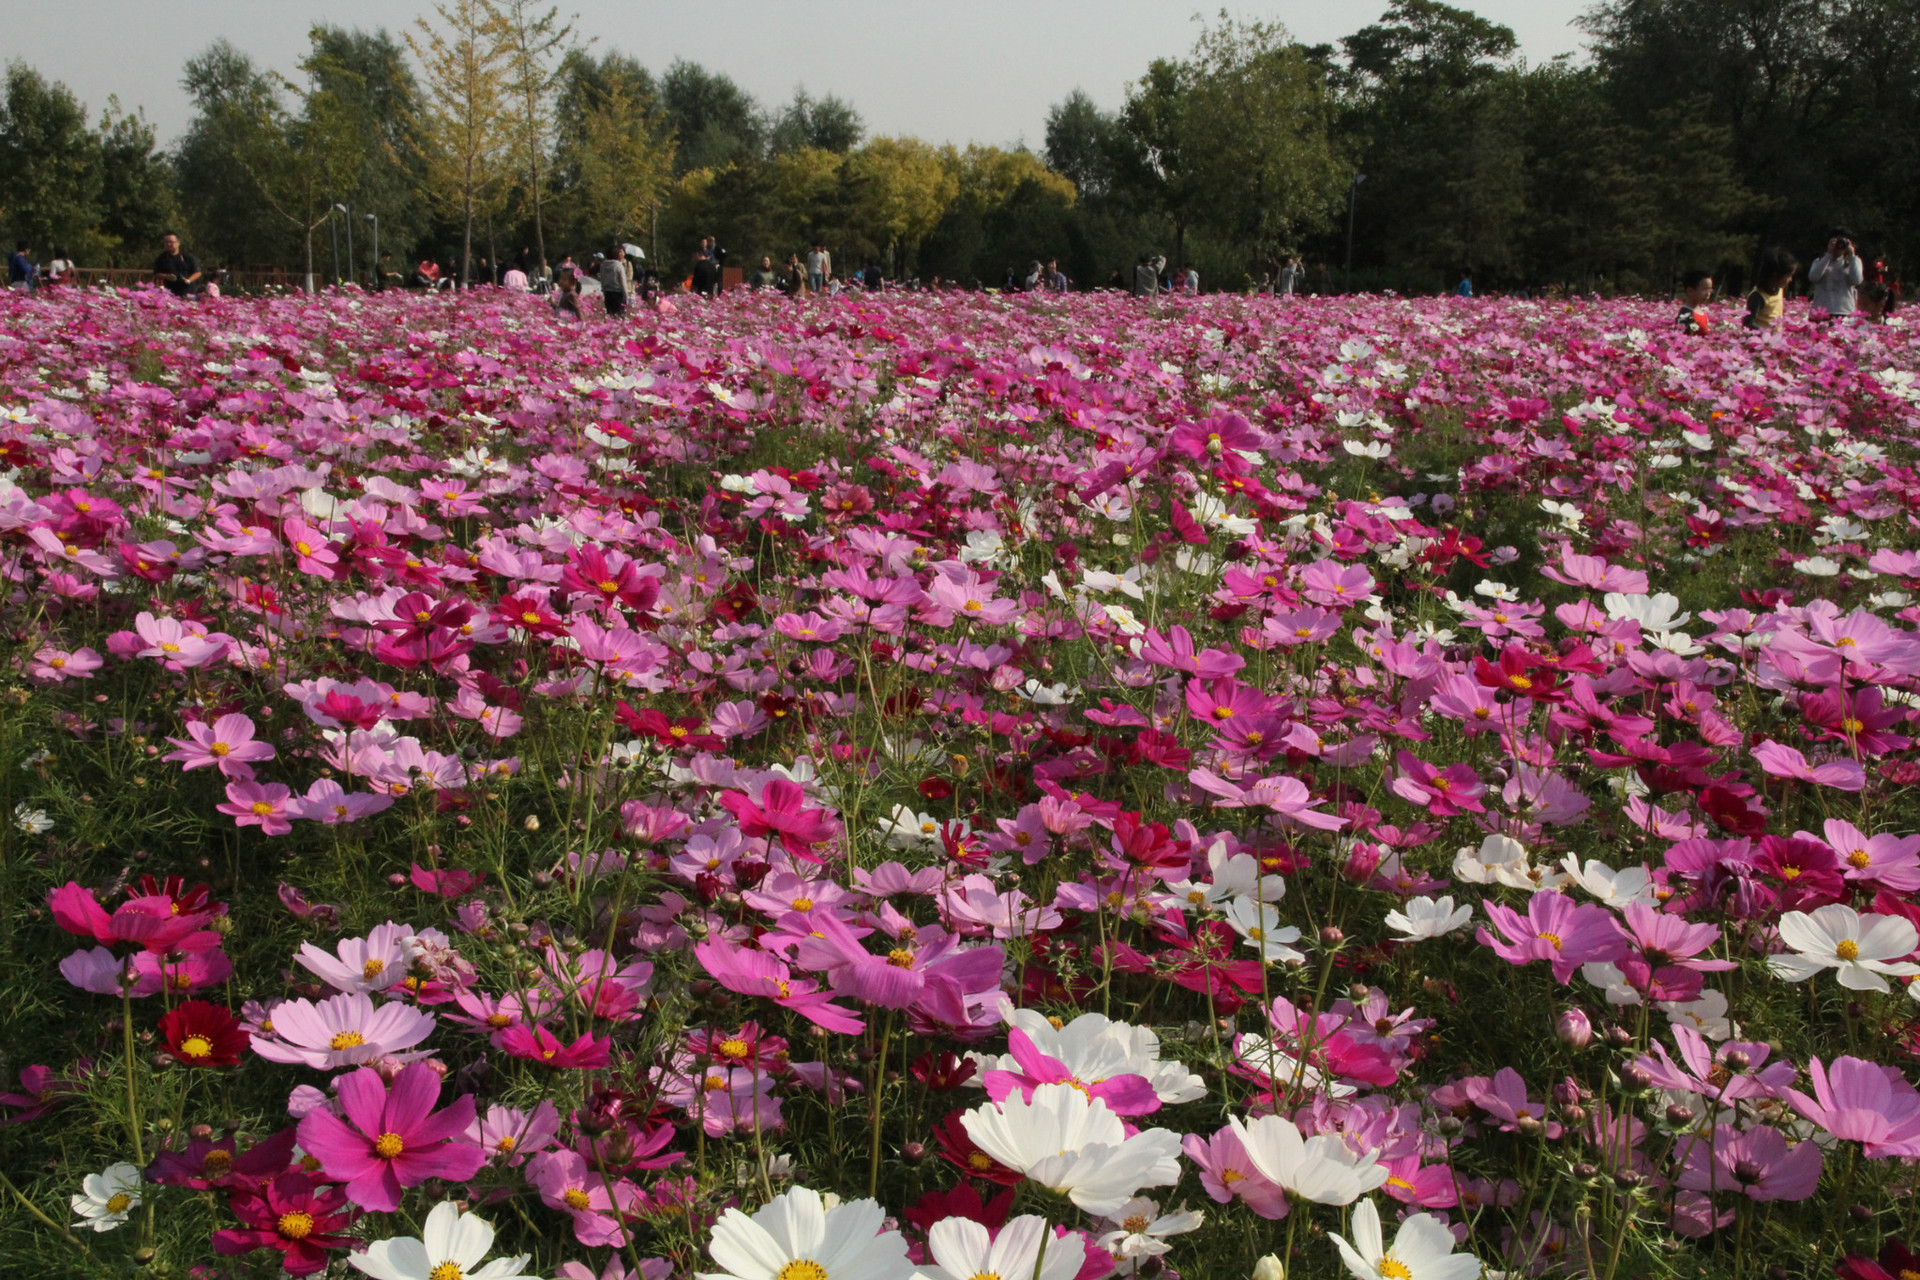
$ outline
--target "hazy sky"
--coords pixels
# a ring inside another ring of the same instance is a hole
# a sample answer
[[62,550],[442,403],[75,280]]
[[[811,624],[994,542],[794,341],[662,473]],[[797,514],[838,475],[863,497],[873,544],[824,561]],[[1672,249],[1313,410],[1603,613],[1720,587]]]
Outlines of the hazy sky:
[[[1178,0],[718,0],[672,4],[633,0],[559,0],[562,13],[578,12],[580,31],[659,70],[681,56],[729,74],[764,102],[784,101],[801,83],[816,96],[831,92],[855,103],[872,132],[913,134],[935,142],[1041,145],[1046,109],[1077,86],[1111,108],[1152,57],[1188,50],[1196,33],[1195,12],[1216,13],[1222,0],[1196,5]],[[222,35],[269,67],[293,73],[311,22],[399,30],[427,5],[419,0],[49,0],[0,0],[0,58],[23,58],[51,79],[63,80],[94,112],[114,93],[125,107],[143,106],[165,144],[183,131],[190,111],[179,81],[183,61]],[[1581,35],[1571,24],[1586,0],[1454,0],[1515,29],[1525,56],[1534,63],[1581,48]],[[1228,3],[1223,6],[1236,17],[1277,19],[1305,42],[1331,42],[1378,18],[1387,0],[1271,0]]]

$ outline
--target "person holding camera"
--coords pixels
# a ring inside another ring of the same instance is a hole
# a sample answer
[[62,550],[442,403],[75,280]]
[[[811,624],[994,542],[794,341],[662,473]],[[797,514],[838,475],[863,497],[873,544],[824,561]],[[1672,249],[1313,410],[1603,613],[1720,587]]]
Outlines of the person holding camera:
[[1864,278],[1864,268],[1849,232],[1842,228],[1834,230],[1825,251],[1808,269],[1808,279],[1812,287],[1812,306],[1832,318],[1852,315],[1856,309],[1857,290]]

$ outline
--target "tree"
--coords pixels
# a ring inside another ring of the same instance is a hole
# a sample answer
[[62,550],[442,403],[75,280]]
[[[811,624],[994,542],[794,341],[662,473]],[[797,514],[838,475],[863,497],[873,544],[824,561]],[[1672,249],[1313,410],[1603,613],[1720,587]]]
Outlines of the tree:
[[1083,91],[1077,88],[1067,98],[1048,109],[1045,131],[1045,156],[1047,168],[1071,181],[1081,197],[1096,199],[1107,194],[1113,179],[1112,149],[1116,120],[1112,114],[1104,111]]
[[175,152],[175,171],[181,206],[196,250],[207,259],[252,264],[286,261],[294,244],[284,219],[260,199],[237,199],[235,194],[255,191],[259,174],[270,171],[282,146],[285,109],[277,79],[256,68],[249,57],[222,39],[185,63],[183,82],[196,110]]
[[0,113],[0,213],[9,239],[29,241],[35,248],[64,244],[95,247],[88,243],[99,221],[103,163],[99,139],[87,127],[85,110],[63,83],[49,84],[37,71],[17,60],[8,64]]
[[650,227],[673,178],[674,145],[646,101],[634,99],[629,84],[616,77],[579,119],[575,144],[564,160],[573,183],[567,196],[569,223],[579,235],[592,240],[637,236]]
[[660,79],[660,100],[679,146],[677,165],[681,174],[691,169],[716,169],[739,160],[758,159],[764,149],[765,131],[759,104],[730,77],[678,57]]
[[309,31],[310,55],[301,63],[314,90],[325,94],[349,117],[361,143],[335,197],[359,212],[377,216],[381,240],[394,247],[408,244],[423,231],[426,218],[411,163],[420,153],[418,89],[403,43],[384,30],[366,32],[318,24]]
[[557,8],[550,6],[540,11],[528,0],[505,0],[494,7],[495,19],[505,34],[509,52],[510,77],[509,90],[514,101],[514,129],[518,159],[525,164],[527,187],[531,205],[538,265],[545,268],[546,260],[541,204],[543,183],[542,162],[552,130],[551,101],[565,64],[554,57],[572,37],[572,24],[560,22]]
[[793,100],[777,114],[768,136],[768,150],[771,155],[778,156],[804,148],[843,154],[858,146],[865,132],[865,127],[859,112],[850,104],[830,94],[820,99],[813,99],[803,87],[796,90]]
[[512,44],[497,12],[484,0],[440,0],[434,5],[439,27],[420,17],[406,38],[425,75],[425,92],[421,119],[426,191],[441,208],[457,213],[462,232],[460,275],[462,287],[471,282],[473,232],[476,218],[486,215],[499,197],[503,162],[510,138]]
[[121,109],[117,99],[110,97],[97,126],[103,173],[112,175],[112,180],[102,182],[98,233],[111,266],[145,258],[177,220],[177,206],[170,168],[156,147],[154,128],[139,111],[130,115]]
[[842,169],[843,179],[854,191],[849,201],[855,225],[875,250],[882,252],[897,272],[911,262],[920,241],[932,230],[959,187],[957,179],[942,162],[939,152],[929,144],[914,138],[879,137],[849,155]]

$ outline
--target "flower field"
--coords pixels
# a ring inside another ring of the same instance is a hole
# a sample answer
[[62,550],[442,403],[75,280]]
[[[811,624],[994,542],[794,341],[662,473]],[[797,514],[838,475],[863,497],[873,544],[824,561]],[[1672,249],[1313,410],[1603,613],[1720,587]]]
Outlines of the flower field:
[[744,295],[621,324],[556,325],[540,300],[491,294],[206,301],[106,292],[0,297],[0,819],[0,1260],[7,1275],[625,1280],[1008,1280],[1737,1276],[1912,1276],[1920,1141],[1920,749],[1920,347],[1902,326],[1676,332],[1665,303],[1468,300],[928,296],[793,303]]

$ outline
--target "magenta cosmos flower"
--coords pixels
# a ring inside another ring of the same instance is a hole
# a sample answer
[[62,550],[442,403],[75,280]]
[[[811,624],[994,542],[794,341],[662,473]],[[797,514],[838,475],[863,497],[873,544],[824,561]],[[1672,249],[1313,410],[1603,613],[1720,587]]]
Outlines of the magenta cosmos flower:
[[1574,970],[1589,962],[1620,960],[1628,951],[1629,941],[1611,912],[1601,907],[1574,903],[1569,897],[1551,890],[1533,894],[1525,916],[1497,903],[1485,903],[1488,917],[1504,936],[1504,941],[1481,928],[1477,938],[1507,961],[1522,965],[1539,960],[1549,961],[1556,983],[1567,984]]
[[797,784],[781,779],[772,779],[765,784],[758,805],[744,792],[728,791],[721,794],[720,801],[739,821],[742,834],[750,838],[778,835],[788,854],[816,862],[820,860],[811,853],[809,846],[826,841],[835,834],[835,823],[824,810],[804,808],[805,792]]
[[1438,769],[1403,750],[1397,753],[1397,763],[1402,773],[1390,784],[1394,792],[1411,803],[1424,807],[1435,817],[1449,817],[1466,811],[1485,812],[1479,797],[1486,791],[1484,785],[1468,764],[1460,762]]
[[441,1077],[432,1067],[418,1062],[402,1069],[389,1089],[375,1069],[365,1067],[339,1080],[338,1095],[342,1117],[322,1107],[307,1114],[298,1127],[299,1146],[320,1162],[326,1177],[344,1182],[348,1199],[366,1209],[391,1213],[399,1207],[402,1190],[436,1177],[461,1182],[475,1175],[487,1159],[485,1150],[465,1138],[476,1117],[473,1095],[462,1095],[441,1111],[433,1111],[441,1090]]
[[247,781],[229,783],[226,789],[228,801],[215,807],[218,811],[233,816],[237,826],[259,826],[265,835],[285,835],[293,829],[288,814],[291,791],[286,785],[275,783],[262,784]]

